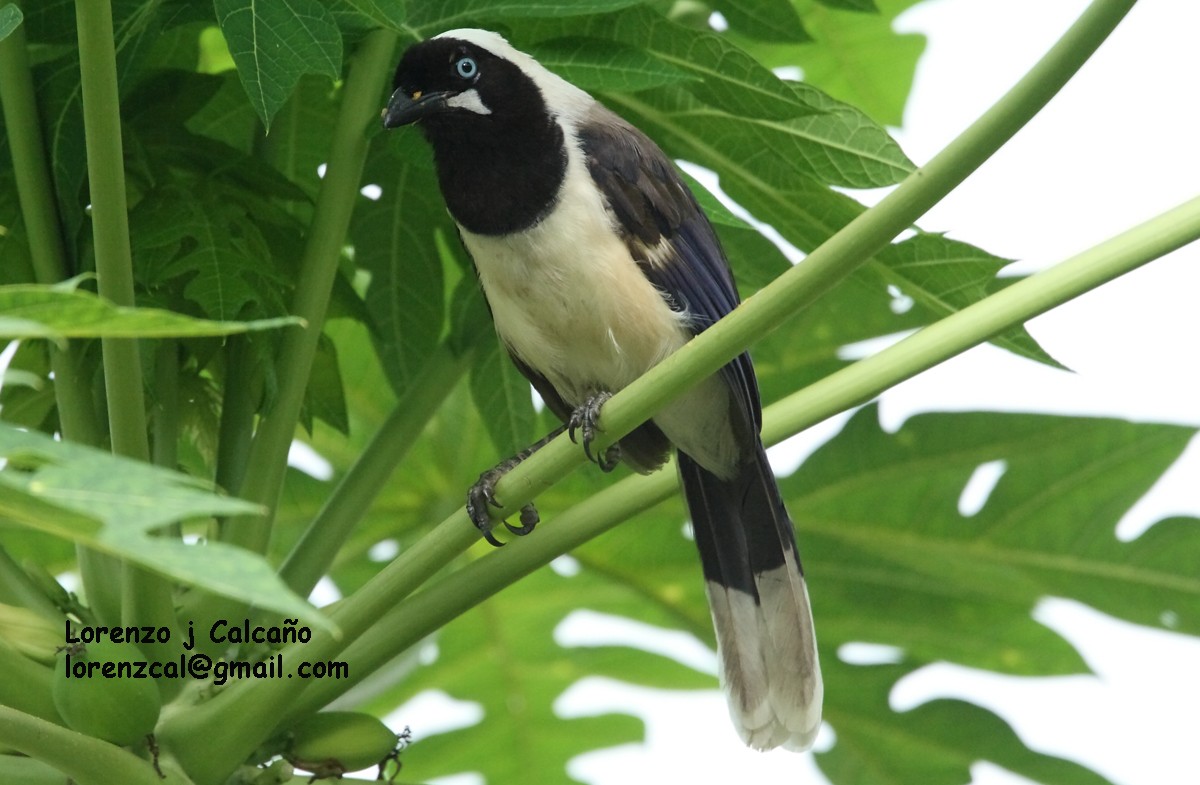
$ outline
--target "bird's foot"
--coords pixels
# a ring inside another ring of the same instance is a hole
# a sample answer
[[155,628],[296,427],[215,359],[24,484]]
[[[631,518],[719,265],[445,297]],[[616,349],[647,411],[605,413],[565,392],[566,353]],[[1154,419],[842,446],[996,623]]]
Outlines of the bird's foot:
[[593,455],[591,444],[601,431],[598,424],[601,408],[613,395],[608,392],[599,392],[592,395],[573,411],[567,423],[568,436],[573,442],[577,443],[576,431],[580,432],[585,454],[589,460],[594,462],[605,472],[611,472],[620,461],[621,456],[619,444],[610,445],[601,455]]
[[[495,498],[495,486],[503,476],[524,460],[527,455],[522,454],[509,459],[481,474],[478,481],[468,490],[466,508],[469,518],[482,535],[492,546],[499,547],[503,545],[492,533],[493,525],[489,512],[490,508],[502,509],[503,505]],[[530,502],[520,508],[520,526],[513,526],[504,520],[504,524],[514,535],[522,536],[531,533],[540,519],[534,503]]]

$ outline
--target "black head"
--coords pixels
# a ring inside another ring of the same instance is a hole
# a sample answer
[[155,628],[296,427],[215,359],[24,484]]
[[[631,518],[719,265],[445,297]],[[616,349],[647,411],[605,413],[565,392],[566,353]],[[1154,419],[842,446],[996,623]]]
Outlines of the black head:
[[458,223],[474,233],[497,235],[528,228],[544,217],[554,204],[568,163],[563,131],[549,103],[591,99],[512,47],[498,35],[481,30],[456,30],[414,45],[404,53],[395,73],[394,90],[382,117],[386,129],[416,124],[433,145],[441,189],[449,210]]
[[[394,91],[383,114],[383,125],[389,129],[420,122],[428,133],[431,128],[469,122],[492,125],[546,115],[544,100],[534,81],[515,62],[473,41],[455,37],[452,33],[421,42],[406,50],[396,70],[393,86]],[[495,48],[511,49],[499,37],[495,36]]]

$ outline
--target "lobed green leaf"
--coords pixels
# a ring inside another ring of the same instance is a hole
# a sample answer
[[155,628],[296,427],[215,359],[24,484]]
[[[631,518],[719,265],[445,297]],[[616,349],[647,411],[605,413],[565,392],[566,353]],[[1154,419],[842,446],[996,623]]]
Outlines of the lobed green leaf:
[[642,49],[617,42],[594,38],[568,37],[542,41],[530,48],[530,53],[538,62],[565,79],[585,90],[612,90],[631,92],[694,80],[694,76],[675,66],[660,60]]
[[532,402],[530,383],[517,371],[499,340],[484,341],[477,360],[470,373],[470,387],[473,401],[501,459],[505,459],[528,447],[535,440],[534,427],[535,415]]
[[350,229],[356,263],[371,274],[365,302],[377,330],[374,336],[379,354],[395,390],[403,391],[435,348],[445,326],[443,263],[437,246],[436,231],[448,223],[432,170],[404,159],[405,146],[422,143],[404,135],[380,137],[369,154],[366,166],[367,177],[382,190],[378,200],[363,199],[354,215]]
[[426,688],[440,689],[459,699],[479,702],[483,712],[482,721],[469,727],[425,738],[405,756],[406,773],[418,782],[466,771],[479,771],[491,782],[573,783],[566,762],[586,751],[636,741],[644,734],[642,720],[621,713],[565,719],[555,712],[556,699],[574,682],[597,673],[618,673],[676,687],[697,688],[711,678],[691,673],[667,659],[625,648],[567,649],[557,643],[552,629],[588,595],[597,603],[615,600],[632,607],[639,599],[590,575],[563,578],[543,568],[506,590],[503,595],[468,612],[438,635],[438,663],[418,668],[406,681],[387,695],[392,706]]
[[643,49],[659,60],[692,75],[695,79],[684,84],[685,88],[702,102],[737,116],[783,120],[824,111],[836,105],[816,90],[789,85],[725,38],[708,31],[689,28],[669,20],[642,5],[619,12],[587,17],[583,19],[541,19],[521,27],[522,41],[536,42],[544,39],[579,35],[610,40]]
[[879,782],[918,782],[930,785],[955,785],[971,781],[971,767],[982,759],[1037,782],[1061,785],[1107,785],[1108,779],[1074,762],[1030,750],[1003,719],[976,705],[957,700],[934,700],[901,714],[890,710],[887,695],[896,681],[914,667],[914,663],[860,667],[850,666],[833,657],[822,661],[827,694],[836,693],[840,700],[829,705],[824,718],[837,729],[837,745],[816,755],[819,767],[836,783]]
[[[798,521],[799,539],[814,583],[823,589],[813,602],[826,640],[860,640],[895,645],[922,662],[943,659],[1009,673],[1068,673],[1085,668],[1076,651],[1029,616],[1034,603],[1046,596],[1071,597],[1117,617],[1157,626],[1168,611],[1177,618],[1180,632],[1200,631],[1200,584],[1186,556],[1200,546],[1200,530],[1173,522],[1161,523],[1135,542],[1121,543],[1114,534],[1118,521],[1178,457],[1195,432],[1189,428],[1099,419],[991,413],[937,414],[916,416],[893,435],[880,429],[872,406],[854,416],[838,437],[819,450],[782,486]],[[1003,474],[978,511],[966,517],[958,509],[965,484],[981,464],[1002,461]]]
[[[880,12],[864,13],[815,7],[805,15],[805,22],[814,39],[811,44],[800,46],[776,46],[754,41],[744,42],[748,51],[769,67],[799,66],[805,82],[817,87],[863,111],[878,122],[893,126],[902,125],[904,106],[910,91],[918,60],[925,48],[926,38],[920,33],[896,31],[894,21],[898,15],[919,0],[883,0]],[[847,68],[846,63],[854,63],[854,68]]]
[[251,104],[265,126],[269,127],[276,112],[284,104],[302,75],[315,72],[336,80],[341,75],[342,59],[342,38],[332,12],[318,0],[279,0],[275,2],[257,2],[253,0],[214,0],[217,20],[225,37]]
[[811,40],[791,0],[719,0],[712,5],[723,14],[731,30],[757,40],[781,42],[803,43]]
[[342,30],[360,34],[379,27],[396,30],[402,30],[406,19],[405,3],[401,0],[323,0]]

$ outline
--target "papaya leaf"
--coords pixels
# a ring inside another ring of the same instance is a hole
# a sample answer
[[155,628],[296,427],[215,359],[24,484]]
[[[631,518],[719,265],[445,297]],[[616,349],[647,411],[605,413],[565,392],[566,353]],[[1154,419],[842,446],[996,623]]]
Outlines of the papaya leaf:
[[576,16],[624,8],[637,4],[640,0],[429,0],[414,6],[409,17],[409,24],[425,35],[432,35],[453,27],[461,27],[466,22],[488,20],[505,20],[511,18]]
[[245,550],[217,543],[190,546],[174,538],[150,536],[167,524],[201,518],[262,513],[259,507],[235,498],[217,495],[210,486],[195,478],[77,444],[55,440],[43,434],[0,425],[0,455],[6,462],[0,477],[0,515],[20,525],[48,533],[126,559],[172,579],[289,616],[299,616],[329,628],[328,622],[305,601],[289,591],[264,559]]
[[155,308],[117,306],[88,291],[33,285],[0,286],[0,336],[8,338],[48,338],[55,339],[95,337],[120,338],[144,338],[218,336],[302,324],[296,317],[283,317],[250,321],[213,321]]
[[256,2],[252,0],[214,0],[216,15],[250,102],[266,127],[289,96],[301,76],[307,73],[318,73],[334,79],[340,77],[342,64],[342,39],[334,15],[318,0],[280,0],[276,2]]
[[500,458],[504,459],[529,446],[534,440],[534,413],[529,382],[517,370],[497,338],[485,342],[470,376],[470,386],[472,397]]

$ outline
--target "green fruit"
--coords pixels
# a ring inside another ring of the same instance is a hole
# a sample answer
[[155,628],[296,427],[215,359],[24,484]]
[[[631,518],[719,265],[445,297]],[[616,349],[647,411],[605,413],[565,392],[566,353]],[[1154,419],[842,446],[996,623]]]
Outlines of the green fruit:
[[90,676],[80,676],[75,673],[67,674],[67,656],[71,665],[81,662],[98,664],[142,661],[142,656],[136,646],[102,641],[68,649],[59,655],[52,682],[52,698],[56,708],[68,727],[81,733],[108,741],[119,746],[129,746],[153,731],[161,708],[161,699],[155,680],[148,678],[105,678],[98,668],[93,668]]
[[397,746],[397,735],[376,717],[362,712],[320,712],[301,722],[294,728],[285,758],[295,765],[322,777],[335,776],[347,771],[355,771],[382,762],[393,754]]

